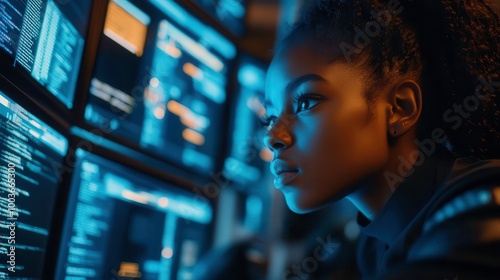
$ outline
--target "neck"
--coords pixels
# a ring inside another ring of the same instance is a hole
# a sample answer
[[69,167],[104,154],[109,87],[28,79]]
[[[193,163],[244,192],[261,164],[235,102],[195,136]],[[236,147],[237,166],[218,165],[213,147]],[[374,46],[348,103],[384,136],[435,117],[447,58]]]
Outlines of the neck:
[[406,137],[413,140],[409,141],[403,137],[390,149],[389,159],[383,170],[368,183],[361,187],[356,191],[347,196],[347,197],[362,214],[370,220],[373,220],[382,209],[405,177],[410,175],[413,171],[413,166],[418,158],[419,150],[412,137]]

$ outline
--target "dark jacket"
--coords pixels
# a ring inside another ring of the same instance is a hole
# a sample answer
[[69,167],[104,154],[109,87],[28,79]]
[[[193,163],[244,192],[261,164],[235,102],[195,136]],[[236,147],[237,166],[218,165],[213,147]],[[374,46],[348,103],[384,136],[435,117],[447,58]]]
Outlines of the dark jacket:
[[358,219],[362,234],[359,244],[357,258],[359,267],[364,279],[438,279],[442,280],[487,279],[500,279],[500,160],[478,160],[474,158],[454,158],[450,153],[441,151],[424,159],[422,165],[415,167],[414,171],[396,190],[386,205],[372,222],[360,213]]

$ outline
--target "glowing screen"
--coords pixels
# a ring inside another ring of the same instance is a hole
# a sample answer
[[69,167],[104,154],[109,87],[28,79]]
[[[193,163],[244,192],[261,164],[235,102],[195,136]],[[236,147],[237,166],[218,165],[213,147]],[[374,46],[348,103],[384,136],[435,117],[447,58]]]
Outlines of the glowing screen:
[[70,109],[72,107],[76,84],[83,52],[91,1],[16,0],[2,0],[0,4],[0,48],[14,59],[14,65],[18,64],[30,72],[32,77],[45,87]]
[[93,78],[91,82],[90,95],[84,118],[90,123],[112,134],[137,144],[145,150],[151,151],[154,155],[200,171],[213,170],[215,157],[220,149],[219,143],[222,119],[225,107],[228,64],[234,57],[236,51],[234,45],[214,30],[192,16],[172,1],[153,0],[148,2],[143,1],[112,0],[109,5],[105,26],[99,49]]
[[265,131],[258,118],[265,116],[264,99],[264,84],[267,66],[255,60],[244,56],[239,64],[237,75],[239,87],[236,95],[232,121],[233,119],[230,156],[225,161],[225,171],[231,178],[245,183],[262,181],[263,172],[268,171],[267,162],[271,161],[273,156],[271,151],[265,146],[263,140]]
[[0,255],[0,279],[40,279],[42,275],[48,239],[60,177],[58,170],[67,151],[67,139],[7,97],[4,93],[0,91]]
[[244,32],[244,27],[246,11],[246,0],[192,0],[197,4],[225,27],[236,35],[242,36]]
[[212,210],[210,205],[195,195],[154,178],[98,156],[81,150],[77,150],[77,165],[71,185],[71,190],[60,251],[56,279],[164,279],[189,279],[194,265],[205,249],[208,235],[207,229],[212,219]]

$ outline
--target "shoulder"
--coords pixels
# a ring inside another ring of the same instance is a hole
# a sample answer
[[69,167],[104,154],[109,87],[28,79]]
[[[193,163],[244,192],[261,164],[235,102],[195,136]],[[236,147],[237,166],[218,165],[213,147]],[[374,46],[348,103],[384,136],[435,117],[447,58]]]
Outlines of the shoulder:
[[416,239],[412,242],[405,258],[405,263],[392,269],[383,279],[497,279],[498,271],[500,264],[500,160],[481,161],[469,158],[456,160],[447,177],[429,203],[421,212],[426,216],[422,220],[422,226],[415,230]]
[[451,187],[454,186],[458,187],[467,184],[496,183],[500,183],[500,159],[481,160],[471,157],[465,157],[456,159],[450,172],[450,173],[445,182],[445,186]]
[[473,158],[459,158],[454,163],[448,175],[443,183],[431,200],[429,204],[426,221],[424,225],[424,231],[428,231],[431,228],[447,220],[485,208],[496,207],[500,207],[500,160],[480,160]]
[[[481,255],[490,254],[500,261],[500,160],[479,160],[472,158],[461,158],[456,160],[446,179],[429,203],[421,234],[412,247],[410,255],[411,259],[442,258],[456,258],[465,254],[471,256],[477,253]],[[483,249],[491,245],[490,249]],[[498,251],[491,251],[494,247]]]

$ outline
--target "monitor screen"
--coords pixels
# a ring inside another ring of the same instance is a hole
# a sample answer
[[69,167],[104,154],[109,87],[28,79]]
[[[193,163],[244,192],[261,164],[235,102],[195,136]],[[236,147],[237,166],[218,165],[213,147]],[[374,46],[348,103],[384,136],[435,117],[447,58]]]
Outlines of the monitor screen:
[[247,0],[193,0],[193,2],[200,6],[204,10],[220,23],[227,29],[237,36],[243,36],[245,31],[245,22],[246,8]]
[[[69,108],[72,108],[77,80],[84,47],[84,39],[87,33],[90,12],[92,1],[80,1],[28,0],[2,0],[0,4],[0,50],[7,54],[13,59],[9,67],[19,65],[30,73],[32,77]],[[7,69],[3,62],[2,69]]]
[[0,279],[38,279],[42,277],[49,235],[60,178],[59,169],[67,152],[68,143],[65,137],[10,99],[4,92],[0,91],[0,211]]
[[225,159],[224,171],[233,179],[242,183],[262,182],[265,176],[269,171],[268,162],[272,160],[272,152],[264,145],[263,138],[266,131],[260,120],[265,114],[264,102],[265,78],[267,69],[267,65],[249,56],[242,56],[238,65],[237,79],[238,81],[238,89],[235,96],[230,128],[231,128],[229,157]]
[[222,118],[225,110],[227,77],[230,63],[236,52],[235,46],[220,34],[191,15],[172,1],[160,0],[141,1],[111,0],[109,4],[103,34],[101,39],[90,89],[89,99],[85,112],[86,121],[102,130],[138,145],[155,156],[169,160],[186,167],[204,172],[213,170],[216,157],[220,148]]
[[191,279],[193,266],[207,247],[212,213],[210,204],[197,195],[168,184],[163,181],[80,149],[76,151],[77,163],[73,175],[61,242],[58,265],[56,272],[57,279]]

